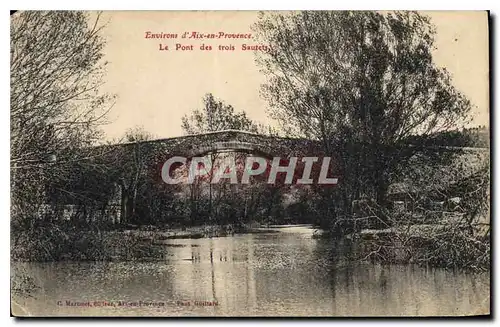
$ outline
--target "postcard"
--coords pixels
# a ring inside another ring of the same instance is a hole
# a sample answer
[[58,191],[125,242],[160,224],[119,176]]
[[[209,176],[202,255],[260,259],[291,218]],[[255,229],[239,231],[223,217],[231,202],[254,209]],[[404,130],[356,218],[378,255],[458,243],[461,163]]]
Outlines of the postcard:
[[17,317],[398,317],[490,316],[490,121],[489,12],[481,11],[19,11],[11,14],[10,63],[11,315]]

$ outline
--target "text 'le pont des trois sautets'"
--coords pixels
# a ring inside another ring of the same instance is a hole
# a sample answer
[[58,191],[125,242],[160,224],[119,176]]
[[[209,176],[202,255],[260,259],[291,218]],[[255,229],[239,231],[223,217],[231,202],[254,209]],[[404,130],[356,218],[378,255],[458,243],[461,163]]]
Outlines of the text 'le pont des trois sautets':
[[[248,51],[267,51],[271,49],[269,45],[261,44],[257,44],[253,41],[253,35],[250,33],[217,32],[205,33],[194,31],[178,33],[157,32],[151,31],[145,31],[144,38],[152,40],[158,40],[158,50],[163,51],[192,51],[196,50],[207,51],[233,51],[237,50]],[[231,42],[238,41],[238,45]],[[209,42],[211,41],[219,41],[217,42]],[[174,42],[169,42],[170,39]],[[195,44],[191,42],[196,41]]]

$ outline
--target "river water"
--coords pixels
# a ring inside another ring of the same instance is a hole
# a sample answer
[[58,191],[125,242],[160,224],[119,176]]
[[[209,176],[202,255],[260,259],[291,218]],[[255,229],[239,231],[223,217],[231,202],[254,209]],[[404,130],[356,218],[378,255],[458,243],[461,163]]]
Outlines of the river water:
[[355,264],[342,260],[327,259],[333,251],[331,242],[313,238],[314,230],[308,226],[280,226],[264,232],[209,239],[175,239],[165,241],[166,260],[159,262],[68,262],[46,263],[15,263],[11,269],[24,269],[38,287],[30,297],[13,297],[12,308],[14,314],[52,316],[56,315],[101,316],[117,315],[128,316],[146,315],[161,316],[390,316],[472,315],[489,313],[489,274],[468,274],[438,269],[429,269],[413,266],[362,264]]

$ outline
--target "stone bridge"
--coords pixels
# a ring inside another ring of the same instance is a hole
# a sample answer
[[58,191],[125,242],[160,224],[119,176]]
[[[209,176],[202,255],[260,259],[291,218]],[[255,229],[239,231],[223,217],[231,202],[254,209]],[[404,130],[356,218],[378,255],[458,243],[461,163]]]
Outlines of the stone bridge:
[[312,155],[318,155],[321,151],[321,147],[319,141],[297,138],[290,138],[269,136],[238,130],[225,130],[220,131],[176,137],[118,144],[118,146],[133,147],[139,144],[150,146],[156,148],[156,153],[162,153],[168,156],[183,156],[189,158],[203,156],[211,153],[228,152],[233,152],[231,151],[260,155],[267,158],[271,158],[276,156],[283,157]]
[[[65,186],[65,190],[87,185],[97,186],[97,190],[90,192],[86,189],[74,189],[72,195],[84,191],[85,195],[106,193],[108,188],[110,192],[116,194],[109,207],[116,212],[115,216],[119,218],[126,207],[127,198],[134,189],[130,186],[135,184],[139,173],[137,167],[146,164],[150,173],[157,178],[159,183],[163,183],[161,179],[161,168],[167,159],[174,156],[180,156],[188,158],[199,157],[213,153],[236,151],[261,156],[267,158],[278,157],[285,158],[294,156],[298,157],[309,156],[321,157],[323,153],[323,147],[321,142],[314,140],[296,138],[276,137],[236,130],[225,130],[193,135],[100,146],[101,154],[94,153],[96,148],[92,148],[92,155],[90,160],[97,160],[106,164],[103,173],[112,176],[98,176],[88,184],[80,181],[71,181],[75,184]],[[489,156],[489,149],[474,148],[434,147],[429,150],[437,152],[453,152],[466,150],[458,164],[464,169],[464,165],[469,166],[468,171],[465,175],[469,175],[476,171],[479,161]],[[78,199],[68,198],[65,203],[76,204],[82,202]],[[75,176],[81,176],[78,165]],[[94,198],[94,202],[99,203],[101,198]],[[446,167],[442,168],[446,171],[451,170]],[[435,177],[433,180],[442,180]],[[473,160],[476,156],[481,158]],[[112,187],[117,191],[111,191]]]
[[[280,158],[311,156],[321,157],[324,152],[324,147],[320,141],[302,138],[280,137],[265,135],[239,130],[224,130],[219,131],[175,137],[116,144],[110,147],[116,149],[124,149],[129,153],[135,153],[139,147],[143,153],[148,153],[148,162],[163,162],[170,157],[179,156],[188,158],[205,156],[212,153],[229,152],[241,152],[261,156],[270,159],[274,157],[282,157]],[[482,156],[490,154],[488,148],[470,148],[446,146],[425,146],[416,152],[443,153],[462,153],[467,156],[478,154]],[[357,151],[355,146],[347,151]]]

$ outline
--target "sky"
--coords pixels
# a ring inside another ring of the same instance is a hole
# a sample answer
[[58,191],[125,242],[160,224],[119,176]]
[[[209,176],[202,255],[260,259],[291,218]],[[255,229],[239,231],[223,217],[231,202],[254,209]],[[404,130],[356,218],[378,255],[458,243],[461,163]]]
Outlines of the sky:
[[[202,97],[209,92],[239,110],[245,110],[250,118],[261,123],[276,126],[276,122],[270,121],[266,112],[267,104],[259,95],[260,86],[265,80],[254,60],[254,52],[241,50],[242,44],[257,45],[252,39],[182,39],[181,35],[186,32],[251,34],[250,26],[257,20],[258,13],[253,11],[229,12],[108,11],[103,13],[102,18],[107,24],[103,34],[107,41],[104,59],[108,61],[107,73],[102,91],[117,95],[116,102],[109,114],[110,123],[102,127],[107,139],[118,139],[130,128],[141,127],[159,138],[183,135],[180,117],[202,107]],[[455,86],[475,104],[473,125],[489,125],[488,42],[487,12],[462,12],[444,11],[439,12],[425,12],[436,26],[437,31],[434,58],[437,65],[447,68],[452,75]],[[169,33],[178,35],[178,39],[154,39],[145,37],[148,31],[152,33]],[[235,45],[235,51],[218,51],[217,45]],[[176,42],[184,46],[193,45],[193,50],[175,50]],[[203,51],[198,48],[204,43],[213,47],[212,51]],[[168,46],[169,50],[161,50]]]

